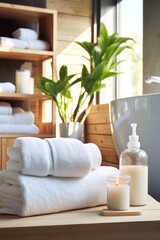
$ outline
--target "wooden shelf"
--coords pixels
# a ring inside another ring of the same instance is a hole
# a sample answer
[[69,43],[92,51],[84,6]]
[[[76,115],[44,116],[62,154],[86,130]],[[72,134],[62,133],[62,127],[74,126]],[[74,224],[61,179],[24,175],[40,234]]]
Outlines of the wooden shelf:
[[0,3],[0,8],[1,18],[19,19],[20,18],[26,20],[26,19],[37,20],[46,16],[47,13],[47,15],[52,14],[50,15],[57,13],[57,11],[55,10],[47,9],[43,8],[39,8],[30,6],[26,6],[14,4],[4,3]]
[[5,59],[14,59],[18,60],[39,61],[43,61],[52,57],[55,55],[52,51],[46,51],[23,49],[14,49],[4,48],[0,47],[0,58]]
[[20,100],[30,101],[41,100],[45,100],[52,99],[51,96],[42,95],[38,94],[40,95],[36,94],[29,94],[13,93],[0,93],[0,100],[18,100],[22,101]]
[[[38,39],[45,41],[49,44],[50,48],[49,51],[42,50],[38,50],[14,48],[6,48],[0,47],[0,58],[3,66],[3,59],[11,60],[8,62],[14,62],[17,64],[14,73],[17,69],[18,63],[21,67],[21,61],[28,61],[32,62],[33,68],[33,76],[35,80],[35,85],[38,81],[38,77],[44,74],[55,76],[56,62],[57,36],[57,11],[55,10],[28,6],[4,3],[0,3],[0,17],[1,27],[2,29],[6,22],[6,29],[8,25],[12,27],[8,31],[4,37],[11,36],[12,32],[19,28],[33,28],[38,34]],[[55,124],[56,118],[56,114],[55,107],[52,101],[51,104],[48,104],[44,101],[51,99],[51,101],[53,97],[44,95],[38,90],[36,94],[8,93],[0,93],[0,101],[9,101],[12,107],[15,106],[19,106],[25,109],[25,110],[32,111],[35,117],[34,123],[38,126],[39,130],[39,134],[34,134],[30,133],[26,134],[0,134],[0,170],[6,169],[6,163],[9,159],[7,152],[7,148],[13,146],[15,138],[23,136],[31,136],[43,138],[50,137],[55,137],[56,131]],[[13,84],[17,84],[15,79],[10,77],[8,73],[10,65],[5,65],[0,68],[5,72],[4,76],[0,81],[8,81],[9,78]],[[50,121],[45,121],[44,118],[48,113],[50,117]],[[21,60],[19,64],[16,60]],[[34,67],[36,70],[34,73]],[[7,77],[3,80],[5,76]]]

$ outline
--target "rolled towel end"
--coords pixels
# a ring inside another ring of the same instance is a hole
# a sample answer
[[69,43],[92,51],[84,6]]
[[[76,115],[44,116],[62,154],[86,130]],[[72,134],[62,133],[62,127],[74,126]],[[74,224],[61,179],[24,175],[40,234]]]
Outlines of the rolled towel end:
[[92,143],[88,143],[84,144],[84,146],[88,152],[89,158],[90,156],[91,165],[91,169],[94,170],[96,169],[101,165],[102,161],[102,156],[99,148],[96,144]]

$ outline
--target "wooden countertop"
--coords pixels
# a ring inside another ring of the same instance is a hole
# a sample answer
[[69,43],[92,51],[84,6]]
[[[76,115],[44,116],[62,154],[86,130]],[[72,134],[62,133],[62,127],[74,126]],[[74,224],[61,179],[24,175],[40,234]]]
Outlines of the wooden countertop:
[[[34,240],[38,239],[41,240],[54,239],[58,240],[67,239],[81,239],[85,240],[90,239],[94,240],[95,239],[101,240],[106,239],[117,239],[130,240],[135,238],[136,240],[140,239],[143,240],[143,236],[146,240],[150,237],[155,240],[160,240],[160,203],[155,200],[150,196],[148,196],[148,203],[146,206],[138,207],[138,209],[142,209],[142,215],[134,216],[102,216],[101,211],[107,206],[102,206],[80,210],[66,212],[54,214],[22,218],[16,217],[17,216],[0,215],[0,240],[10,239],[15,240],[22,239],[26,240],[27,239]],[[133,208],[130,209],[137,209],[137,207]],[[112,238],[107,238],[110,236]]]

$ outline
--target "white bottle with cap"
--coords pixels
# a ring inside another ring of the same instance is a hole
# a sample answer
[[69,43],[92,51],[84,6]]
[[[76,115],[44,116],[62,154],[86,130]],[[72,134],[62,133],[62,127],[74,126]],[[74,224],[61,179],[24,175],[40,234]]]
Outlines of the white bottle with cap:
[[140,149],[139,135],[138,137],[136,134],[136,130],[137,124],[133,123],[132,125],[131,123],[132,131],[132,135],[129,136],[129,141],[127,145],[128,149],[124,150],[120,155],[120,161],[119,163],[120,173],[123,174],[131,176],[130,189],[130,205],[140,206],[141,205],[146,205],[147,203],[148,187],[148,158],[146,152]]

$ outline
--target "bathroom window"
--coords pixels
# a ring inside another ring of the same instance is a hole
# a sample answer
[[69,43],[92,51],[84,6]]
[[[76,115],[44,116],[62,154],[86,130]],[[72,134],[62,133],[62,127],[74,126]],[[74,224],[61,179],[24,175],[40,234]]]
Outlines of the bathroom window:
[[143,0],[121,0],[117,6],[117,30],[120,36],[128,36],[133,38],[137,42],[134,46],[134,51],[129,50],[124,53],[119,57],[126,60],[118,67],[118,71],[124,73],[117,76],[117,98],[132,96],[142,94],[143,72],[142,60],[143,50],[142,52],[143,40]]
[[117,71],[123,74],[118,74],[116,78],[110,78],[106,79],[106,88],[102,90],[99,96],[99,103],[105,103],[109,102],[114,99],[138,95],[142,93],[143,77],[142,76],[143,72],[142,57],[143,53],[142,49],[143,43],[143,0],[121,0],[117,1],[117,5],[113,5],[110,9],[106,7],[106,14],[101,14],[101,20],[105,23],[108,30],[109,34],[112,34],[116,30],[120,36],[131,37],[137,42],[134,46],[134,51],[128,50],[123,53],[119,56],[119,59],[125,59],[125,61],[119,65]]

